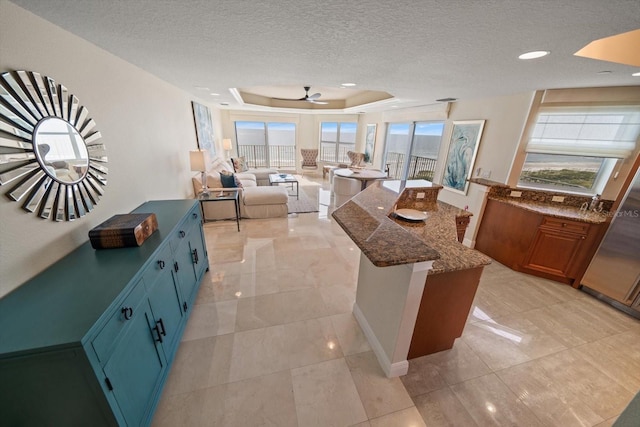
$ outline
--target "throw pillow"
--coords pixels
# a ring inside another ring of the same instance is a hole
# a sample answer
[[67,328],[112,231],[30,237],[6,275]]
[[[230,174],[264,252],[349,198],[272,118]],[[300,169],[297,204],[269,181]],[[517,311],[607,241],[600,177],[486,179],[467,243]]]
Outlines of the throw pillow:
[[241,172],[246,172],[249,170],[246,163],[245,158],[246,157],[239,157],[237,158],[233,158],[232,161],[234,169],[236,173]]
[[238,187],[236,181],[235,174],[225,171],[221,171],[220,173],[220,177],[223,189],[224,188],[236,188]]

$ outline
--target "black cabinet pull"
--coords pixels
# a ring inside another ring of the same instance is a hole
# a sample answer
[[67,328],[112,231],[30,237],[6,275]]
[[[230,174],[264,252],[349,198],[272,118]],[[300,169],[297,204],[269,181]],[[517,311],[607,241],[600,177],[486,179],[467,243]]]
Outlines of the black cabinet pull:
[[198,214],[196,213],[192,213],[192,217],[195,219],[199,218],[198,217]]
[[161,336],[166,336],[166,332],[164,324],[162,318],[161,318],[155,323],[160,326],[161,330],[159,332],[163,335]]
[[130,320],[132,317],[133,313],[133,309],[130,307],[124,307],[121,309],[121,313],[123,314],[125,320]]
[[197,250],[197,248],[195,248],[192,252],[192,257],[193,263],[197,264],[199,262],[199,258]]
[[157,261],[157,262],[160,269],[164,269],[165,265],[165,262],[161,260]]
[[174,262],[174,271],[177,273],[179,270],[178,262],[176,262],[178,261]]
[[155,340],[160,343],[164,343],[163,342],[162,334],[159,328],[158,322],[156,322],[156,326],[153,328],[152,329],[156,331],[157,335],[157,337]]
[[179,236],[182,238],[184,238],[186,234],[183,230],[180,230],[179,232]]
[[184,312],[186,312],[188,308],[187,302],[184,302],[183,304],[183,308]]

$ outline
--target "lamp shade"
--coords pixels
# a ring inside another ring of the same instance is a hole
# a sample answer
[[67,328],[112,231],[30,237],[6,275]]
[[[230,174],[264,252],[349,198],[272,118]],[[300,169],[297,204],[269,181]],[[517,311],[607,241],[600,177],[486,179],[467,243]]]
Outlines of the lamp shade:
[[231,139],[226,138],[224,139],[223,140],[223,149],[226,151],[232,150],[232,143]]
[[197,150],[193,150],[195,151],[190,151],[190,161],[191,171],[198,171],[202,172],[207,170],[207,166],[209,163],[209,156],[207,151]]

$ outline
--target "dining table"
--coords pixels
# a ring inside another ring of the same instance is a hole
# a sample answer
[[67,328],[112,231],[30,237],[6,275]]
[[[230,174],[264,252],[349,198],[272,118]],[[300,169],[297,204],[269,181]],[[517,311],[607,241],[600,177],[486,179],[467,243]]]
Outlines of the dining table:
[[387,178],[387,174],[380,170],[376,169],[354,168],[340,168],[333,171],[334,175],[359,180],[361,184],[361,190],[365,189],[370,181],[378,180]]

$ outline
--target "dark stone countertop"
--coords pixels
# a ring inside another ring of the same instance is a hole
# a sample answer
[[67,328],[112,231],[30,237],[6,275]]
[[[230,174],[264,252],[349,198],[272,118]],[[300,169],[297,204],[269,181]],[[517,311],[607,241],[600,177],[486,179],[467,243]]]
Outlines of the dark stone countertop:
[[531,211],[545,215],[563,219],[573,220],[587,223],[598,224],[604,223],[607,219],[607,212],[602,213],[591,211],[582,211],[579,207],[559,204],[553,204],[553,202],[540,202],[529,200],[521,200],[516,198],[496,196],[489,196],[489,199],[506,203]]
[[457,241],[456,216],[472,216],[469,212],[435,200],[427,205],[421,203],[421,211],[426,212],[428,218],[423,221],[406,221],[396,217],[393,212],[400,195],[409,187],[414,193],[417,188],[436,187],[427,181],[421,180],[409,181],[376,181],[333,212],[332,216],[371,262],[378,267],[407,264],[434,260],[433,268],[428,274],[433,274],[479,267],[490,263],[491,259],[477,251],[466,247]]

